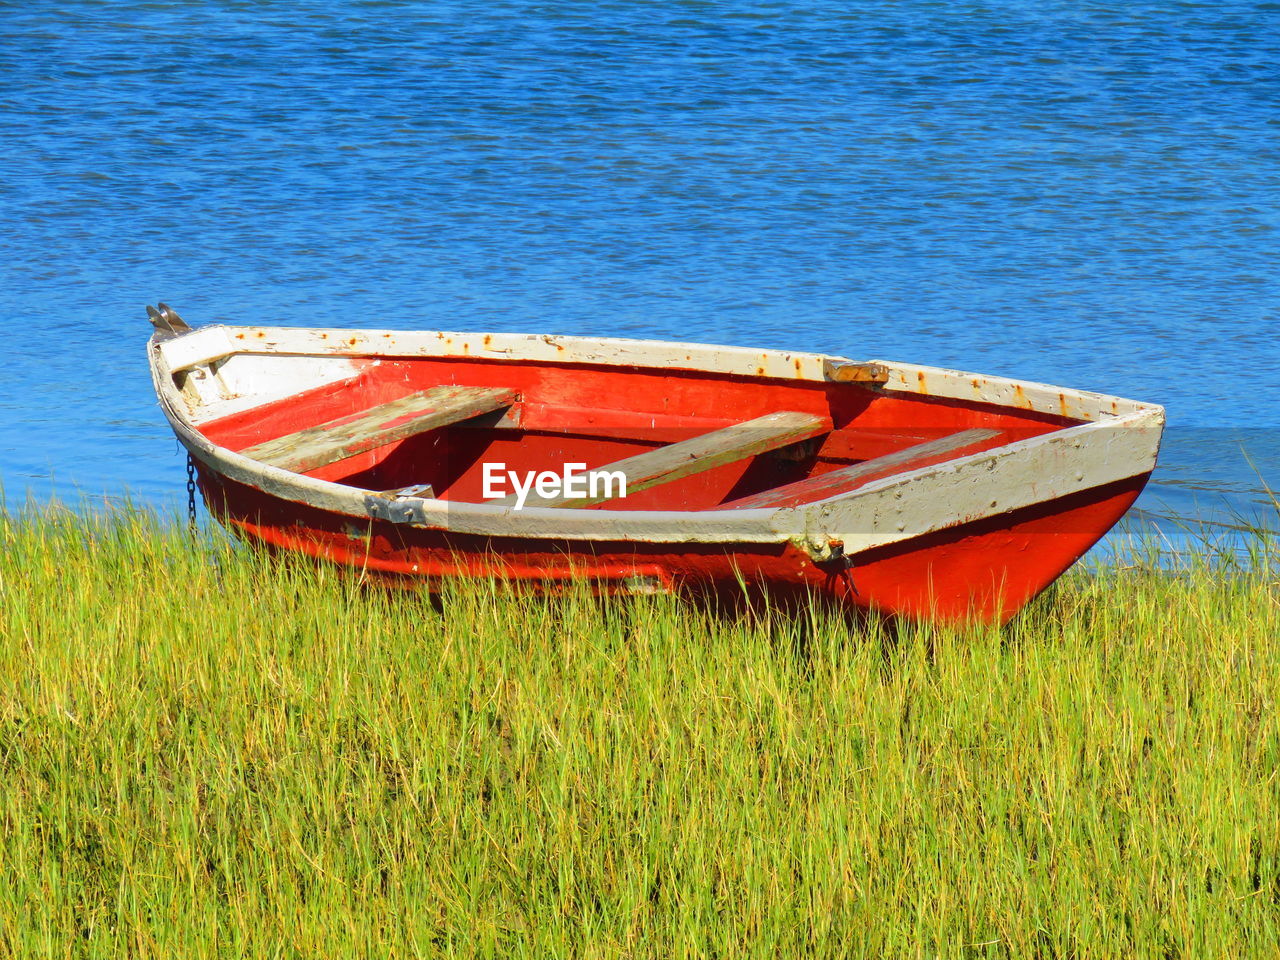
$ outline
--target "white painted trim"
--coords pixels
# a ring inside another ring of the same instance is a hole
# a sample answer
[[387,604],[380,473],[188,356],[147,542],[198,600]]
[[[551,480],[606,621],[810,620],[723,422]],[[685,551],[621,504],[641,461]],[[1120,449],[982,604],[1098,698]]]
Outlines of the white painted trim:
[[206,465],[228,477],[278,497],[361,519],[373,515],[416,525],[462,533],[550,540],[735,543],[797,542],[816,556],[826,556],[837,539],[849,554],[1147,472],[1153,468],[1164,418],[1159,406],[1039,384],[881,361],[890,371],[889,389],[932,396],[946,396],[1059,414],[1064,403],[1071,417],[1096,421],[884,479],[828,500],[793,508],[692,511],[569,510],[532,507],[519,511],[498,504],[449,502],[412,497],[388,501],[355,488],[273,468],[210,442],[196,429],[172,379],[173,363],[185,368],[234,352],[345,356],[450,356],[547,362],[693,369],[716,373],[824,381],[830,365],[845,359],[819,355],[659,342],[498,334],[399,333],[378,331],[330,331],[293,328],[217,327],[150,344],[151,367],[160,402],[179,440]]
[[[795,533],[815,555],[825,555],[833,541],[839,541],[849,555],[975,520],[983,519],[1150,472],[1154,468],[1165,419],[1162,409],[1141,410],[1116,419],[1087,423],[870,483],[849,494],[792,509]],[[782,517],[774,517],[774,524],[783,525]]]
[[[364,357],[442,357],[684,369],[728,375],[823,382],[831,379],[834,366],[851,362],[845,358],[808,353],[674,342],[501,333],[409,332],[281,327],[240,327],[212,326],[163,342],[159,348],[174,372],[234,353]],[[1154,405],[1101,394],[1031,382],[885,360],[871,361],[888,369],[890,380],[879,389],[980,402],[1087,420],[1121,416],[1140,410],[1160,409]]]
[[1159,406],[1088,391],[1070,389],[1039,383],[890,361],[870,361],[889,368],[889,380],[882,386],[885,390],[983,403],[1021,410],[1029,410],[1077,420],[1096,420],[1122,416],[1141,411],[1161,410]]
[[180,348],[178,338],[165,342],[161,348],[174,371],[234,352],[347,356],[444,357],[562,363],[660,367],[773,378],[824,380],[824,355],[657,341],[502,333],[419,332],[281,327],[203,327],[222,331],[224,339]]

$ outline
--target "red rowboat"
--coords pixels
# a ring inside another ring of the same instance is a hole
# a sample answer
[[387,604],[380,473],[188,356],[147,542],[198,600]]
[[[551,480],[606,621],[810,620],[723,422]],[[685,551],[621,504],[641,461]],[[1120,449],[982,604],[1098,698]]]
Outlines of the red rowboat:
[[161,405],[178,438],[194,457],[204,501],[219,520],[251,540],[395,577],[499,576],[543,587],[585,577],[601,590],[741,593],[744,584],[780,597],[813,591],[859,608],[940,621],[1007,620],[1094,544],[1132,504],[1154,468],[1164,417],[1161,407],[1087,392],[894,362],[860,362],[816,354],[645,341],[488,333],[405,332],[214,325],[192,330],[165,306],[151,309],[150,365]]

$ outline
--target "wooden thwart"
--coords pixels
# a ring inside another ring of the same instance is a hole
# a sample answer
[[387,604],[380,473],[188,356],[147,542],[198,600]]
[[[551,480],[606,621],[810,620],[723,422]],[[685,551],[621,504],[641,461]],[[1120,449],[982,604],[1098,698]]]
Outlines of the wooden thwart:
[[[630,495],[654,486],[773,450],[831,430],[830,418],[800,412],[783,411],[774,413],[592,469],[588,472],[621,472],[626,478],[626,494]],[[524,506],[581,508],[611,499],[617,494],[576,497],[540,498],[531,492]],[[507,505],[516,504],[517,496],[510,496],[487,502]]]
[[299,473],[315,469],[414,435],[469,419],[513,404],[518,392],[510,388],[455,386],[441,386],[420,392],[244,449],[242,454],[266,464]]
[[854,489],[870,478],[881,474],[906,472],[951,453],[979,444],[997,435],[1000,431],[989,429],[970,429],[912,446],[899,451],[792,483],[766,490],[754,495],[728,502],[711,509],[743,509],[793,506],[838,496]]

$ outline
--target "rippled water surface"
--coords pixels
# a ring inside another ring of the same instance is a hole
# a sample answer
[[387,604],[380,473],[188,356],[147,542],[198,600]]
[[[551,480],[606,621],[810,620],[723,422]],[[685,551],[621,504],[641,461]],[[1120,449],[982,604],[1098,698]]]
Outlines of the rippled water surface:
[[1280,479],[1276,397],[1280,386],[1280,3],[1103,3],[1073,2],[666,3],[80,3],[0,5],[0,200],[3,283],[0,287],[0,477],[9,498],[84,492],[170,503],[182,496],[182,458],[155,404],[144,361],[145,303],[164,298],[192,321],[536,331],[702,340],[900,359],[1093,389],[1167,404],[1171,426],[1157,479],[1141,502],[1153,513],[1248,514],[1266,500],[1261,478]]

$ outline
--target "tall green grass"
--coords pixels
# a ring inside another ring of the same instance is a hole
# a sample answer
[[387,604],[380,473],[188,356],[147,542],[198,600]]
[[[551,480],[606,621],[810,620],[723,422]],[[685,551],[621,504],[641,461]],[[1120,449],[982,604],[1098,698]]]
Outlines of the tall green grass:
[[670,598],[512,597],[495,585],[451,586],[440,604],[419,593],[383,590],[320,567],[283,562],[129,512],[93,517],[55,510],[0,519],[0,954],[17,957],[110,956],[944,957],[1273,956],[1280,941],[1280,565],[1273,542],[1259,542],[1252,565],[1208,559],[1174,571],[1144,558],[1073,573],[1008,629],[853,628],[822,611],[722,618]]

